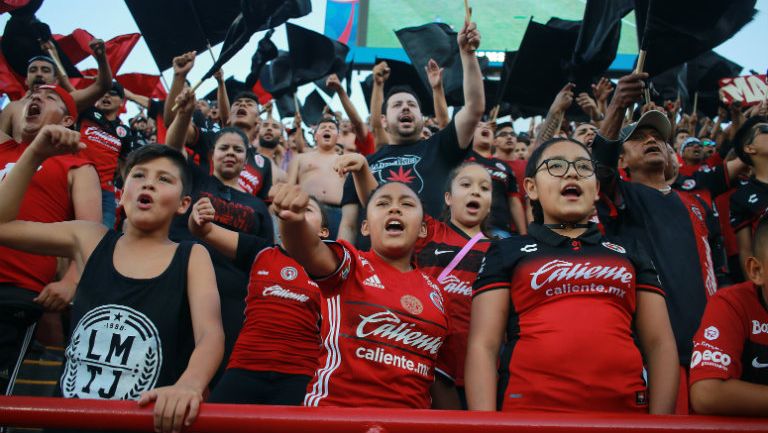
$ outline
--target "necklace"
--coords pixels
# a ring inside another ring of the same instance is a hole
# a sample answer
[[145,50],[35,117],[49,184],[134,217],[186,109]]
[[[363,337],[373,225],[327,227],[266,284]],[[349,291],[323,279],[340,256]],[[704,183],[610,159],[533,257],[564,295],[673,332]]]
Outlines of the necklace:
[[660,192],[665,194],[670,192],[672,189],[672,187],[668,185],[666,187],[658,189]]
[[560,223],[558,224],[543,224],[543,226],[552,229],[569,230],[576,229],[589,228],[591,224],[587,223]]

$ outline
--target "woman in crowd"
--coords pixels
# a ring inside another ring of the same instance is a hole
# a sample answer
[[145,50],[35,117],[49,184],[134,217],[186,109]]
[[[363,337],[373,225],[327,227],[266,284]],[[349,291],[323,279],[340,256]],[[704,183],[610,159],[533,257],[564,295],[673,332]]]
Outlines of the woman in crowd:
[[[473,410],[534,411],[590,411],[671,413],[675,406],[678,378],[676,350],[662,290],[652,263],[631,245],[619,245],[606,239],[590,221],[599,189],[594,164],[587,148],[575,140],[558,138],[546,142],[533,152],[526,169],[525,189],[531,200],[534,216],[528,235],[499,241],[489,249],[475,285],[466,366],[466,389],[469,408]],[[639,340],[642,356],[633,339],[635,331]],[[642,365],[645,358],[647,376]],[[504,350],[498,360],[503,341]]]

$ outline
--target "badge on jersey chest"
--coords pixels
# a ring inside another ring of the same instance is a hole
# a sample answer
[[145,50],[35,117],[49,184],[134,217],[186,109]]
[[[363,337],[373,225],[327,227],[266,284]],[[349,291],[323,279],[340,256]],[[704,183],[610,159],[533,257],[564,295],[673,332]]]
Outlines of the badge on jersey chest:
[[66,365],[61,381],[63,397],[78,398],[128,400],[137,400],[142,393],[153,388],[157,382],[162,364],[162,347],[158,331],[153,323],[143,314],[126,306],[110,304],[98,307],[87,313],[77,324],[66,352]]
[[421,156],[411,155],[404,155],[402,156],[384,158],[374,163],[371,167],[372,173],[379,183],[400,182],[404,183],[412,187],[417,193],[421,193],[424,186],[424,182],[422,177],[418,170],[417,165],[421,160]]

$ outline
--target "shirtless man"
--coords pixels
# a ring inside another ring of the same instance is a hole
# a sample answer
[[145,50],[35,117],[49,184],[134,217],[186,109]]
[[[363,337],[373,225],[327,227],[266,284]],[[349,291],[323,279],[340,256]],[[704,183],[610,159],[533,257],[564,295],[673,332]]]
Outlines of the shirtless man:
[[316,147],[314,151],[296,155],[292,160],[288,172],[288,184],[299,184],[305,192],[315,197],[327,206],[328,219],[328,226],[331,233],[331,239],[335,239],[338,231],[338,227],[341,217],[341,210],[339,206],[341,201],[345,177],[340,177],[333,168],[338,156],[336,146],[339,135],[339,128],[334,118],[328,117],[322,119],[315,129],[314,136]]
[[81,112],[90,107],[110,89],[112,84],[112,74],[107,60],[104,41],[100,39],[93,39],[89,44],[98,65],[98,75],[96,81],[87,88],[80,90],[74,90],[69,83],[64,71],[58,71],[53,60],[47,56],[36,56],[30,59],[27,70],[26,85],[29,91],[22,99],[10,102],[0,114],[0,130],[18,142],[22,142],[22,125],[24,121],[24,107],[30,99],[31,95],[40,85],[51,84],[60,84],[69,91],[74,99],[78,112]]

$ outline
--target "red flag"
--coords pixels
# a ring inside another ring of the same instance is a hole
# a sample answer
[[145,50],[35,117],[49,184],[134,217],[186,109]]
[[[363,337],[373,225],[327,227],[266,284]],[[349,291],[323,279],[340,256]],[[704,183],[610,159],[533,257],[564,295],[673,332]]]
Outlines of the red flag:
[[92,54],[89,45],[90,41],[95,37],[85,30],[77,28],[69,35],[53,35],[54,38],[63,52],[71,61],[73,65],[75,65]]
[[24,82],[24,78],[15,73],[11,67],[10,67],[1,51],[0,54],[0,94],[6,93],[11,100],[19,100],[26,94],[26,88]]
[[257,81],[255,85],[253,86],[252,90],[258,97],[259,103],[263,105],[273,99],[272,95],[264,89],[260,82],[261,81]]
[[118,71],[133,48],[141,37],[141,33],[131,33],[114,37],[105,43],[106,55],[113,75],[116,75]]
[[0,3],[0,14],[14,10],[18,9],[27,5],[31,0],[2,0]]
[[127,74],[123,74],[116,77],[117,81],[124,86],[124,88],[136,94],[146,96],[150,98],[164,99],[167,97],[167,93],[158,75],[153,75],[138,73],[129,73]]

